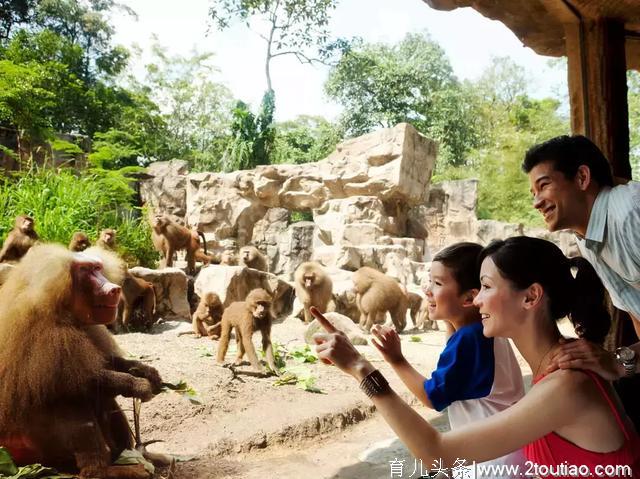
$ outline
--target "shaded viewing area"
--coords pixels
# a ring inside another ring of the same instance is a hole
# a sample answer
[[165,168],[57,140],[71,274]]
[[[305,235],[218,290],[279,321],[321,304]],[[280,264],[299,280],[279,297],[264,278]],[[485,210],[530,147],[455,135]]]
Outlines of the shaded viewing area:
[[[640,70],[640,2],[633,0],[422,0],[435,9],[448,11],[470,6],[486,17],[499,21],[509,28],[525,45],[541,55],[557,57],[566,56],[568,60],[568,81],[571,128],[573,133],[585,135],[597,144],[610,162],[614,176],[624,179],[631,179],[631,167],[629,159],[629,122],[626,75],[627,69]],[[627,344],[634,342],[631,319],[626,313],[617,311],[617,344]]]

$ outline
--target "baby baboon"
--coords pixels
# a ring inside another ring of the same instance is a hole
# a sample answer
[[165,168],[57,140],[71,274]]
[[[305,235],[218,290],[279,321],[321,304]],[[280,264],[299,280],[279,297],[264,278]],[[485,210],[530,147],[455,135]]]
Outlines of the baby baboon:
[[401,288],[406,295],[407,296],[408,304],[409,315],[415,327],[419,312],[422,302],[422,298],[419,294],[412,292],[407,291],[406,287],[401,284]]
[[310,322],[314,319],[309,310],[311,306],[315,306],[321,313],[327,312],[327,307],[332,298],[332,282],[319,263],[315,262],[304,262],[297,269],[294,276],[296,295],[298,299],[304,306],[304,312],[305,324]]
[[193,334],[197,337],[208,336],[212,339],[217,339],[220,337],[221,325],[221,321],[224,310],[224,308],[218,294],[211,292],[205,292],[201,298],[197,308],[192,317]]
[[20,215],[16,217],[14,227],[9,233],[0,252],[0,262],[11,261],[19,261],[27,252],[40,239],[34,229],[34,221],[31,217],[24,215]]
[[406,313],[409,300],[396,280],[370,267],[362,267],[353,274],[352,279],[356,290],[358,307],[361,313],[360,326],[369,332],[373,324],[384,324],[386,312],[389,311],[392,321],[399,333],[406,327]]
[[220,345],[217,354],[217,362],[223,364],[229,344],[231,329],[234,328],[238,350],[235,365],[240,364],[245,353],[245,351],[254,369],[264,375],[265,371],[257,356],[252,341],[252,336],[255,331],[260,330],[262,337],[262,346],[269,366],[274,373],[279,374],[276,366],[270,337],[272,322],[271,308],[272,298],[270,294],[263,289],[254,289],[247,296],[245,301],[231,303],[225,310],[222,317]]
[[85,233],[81,232],[75,232],[73,235],[68,248],[71,251],[77,252],[81,252],[85,250],[91,246],[89,239]]
[[103,229],[100,233],[98,240],[96,242],[96,246],[112,251],[115,251],[116,247],[116,230],[108,228],[110,229]]
[[254,246],[245,246],[240,249],[239,258],[240,264],[255,269],[262,271],[268,271],[267,260],[263,254]]

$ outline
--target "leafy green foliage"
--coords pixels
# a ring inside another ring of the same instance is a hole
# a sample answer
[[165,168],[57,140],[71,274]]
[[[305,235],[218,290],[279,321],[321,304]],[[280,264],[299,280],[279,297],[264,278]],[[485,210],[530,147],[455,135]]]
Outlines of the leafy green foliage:
[[473,116],[473,103],[468,100],[468,93],[460,85],[442,48],[426,34],[409,34],[397,45],[369,44],[357,41],[344,51],[341,58],[330,74],[325,86],[328,96],[342,105],[344,109],[342,122],[348,135],[357,136],[381,127],[389,127],[401,122],[409,122],[424,134],[440,142],[439,163],[461,165],[465,163],[467,152],[479,142],[478,133]]
[[72,475],[58,473],[55,469],[36,464],[27,465],[22,467],[17,467],[7,449],[3,447],[0,447],[0,477],[12,479],[34,479],[38,478],[43,479],[72,479],[76,476]]
[[143,216],[130,205],[134,193],[129,184],[130,180],[125,175],[128,171],[109,171],[96,169],[85,172],[77,176],[69,169],[34,169],[10,178],[5,177],[0,180],[0,238],[4,239],[13,226],[13,219],[19,214],[29,214],[35,218],[37,231],[42,240],[67,244],[75,231],[83,231],[95,239],[102,228],[113,228],[117,230],[121,253],[130,264],[152,265],[157,258],[157,254],[153,249],[150,238],[150,230]]
[[310,363],[312,364],[318,362],[318,357],[311,349],[310,345],[306,344],[305,345],[297,347],[287,352],[286,357],[294,360],[295,362],[300,364],[305,363]]
[[316,386],[316,378],[310,374],[308,370],[301,368],[292,368],[283,372],[279,378],[274,381],[274,386],[294,385],[298,388],[313,393],[323,394],[324,392]]
[[232,137],[223,158],[223,165],[224,171],[232,171],[255,168],[256,166],[269,164],[275,136],[275,129],[273,123],[273,118],[275,107],[273,91],[268,91],[264,94],[259,114],[255,115],[248,109],[248,105],[243,102],[239,101],[233,112],[233,121],[231,125]]
[[313,221],[313,215],[311,211],[292,211],[290,217],[290,223],[293,223],[307,221]]
[[198,395],[197,391],[192,387],[184,380],[180,380],[179,382],[175,383],[163,383],[164,390],[170,390],[175,392],[181,395],[187,399],[190,403],[201,406],[202,402]]
[[479,179],[478,218],[543,226],[540,216],[531,206],[528,177],[521,171],[521,164],[527,149],[536,143],[569,132],[568,120],[559,114],[560,102],[553,98],[537,99],[530,98],[526,91],[527,72],[509,58],[497,57],[475,84],[465,84],[477,115],[477,123],[483,126],[481,131],[482,143],[468,153],[467,165],[463,167],[438,164],[432,182],[475,177]]
[[165,127],[162,134],[163,143],[156,155],[163,158],[180,158],[189,162],[192,171],[219,171],[221,167],[220,162],[228,141],[233,103],[231,93],[227,87],[212,80],[219,70],[212,65],[213,53],[195,53],[190,56],[170,56],[163,47],[156,42],[152,48],[152,62],[146,65],[147,74],[143,85],[133,81],[134,90],[150,95],[153,100],[163,106],[162,117]]
[[35,0],[0,0],[0,44],[10,37],[12,29],[16,26],[31,21],[37,1]]
[[271,159],[271,163],[289,163],[300,164],[318,161],[328,156],[343,138],[343,131],[340,126],[333,124],[321,117],[302,115],[291,121],[276,124],[276,131],[274,149]]
[[640,72],[630,70],[627,74],[629,113],[630,145],[630,159],[632,170],[632,177],[636,180],[640,180]]
[[120,130],[111,129],[104,133],[96,133],[95,138],[95,142],[93,147],[94,151],[89,155],[88,159],[94,166],[105,169],[118,169],[127,166],[132,166],[137,165],[137,159],[141,152],[133,135],[128,132]]

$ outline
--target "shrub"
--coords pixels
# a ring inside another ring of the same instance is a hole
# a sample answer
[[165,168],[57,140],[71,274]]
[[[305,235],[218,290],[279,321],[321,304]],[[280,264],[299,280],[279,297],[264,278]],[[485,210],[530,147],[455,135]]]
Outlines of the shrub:
[[132,204],[134,192],[124,171],[91,170],[78,174],[68,169],[54,169],[34,168],[25,172],[0,179],[0,239],[5,239],[17,215],[27,214],[35,218],[37,233],[43,241],[67,244],[75,231],[83,231],[94,241],[101,229],[112,228],[118,230],[118,240],[120,252],[130,265],[138,264],[151,266],[157,257],[150,240],[150,230],[141,211]]

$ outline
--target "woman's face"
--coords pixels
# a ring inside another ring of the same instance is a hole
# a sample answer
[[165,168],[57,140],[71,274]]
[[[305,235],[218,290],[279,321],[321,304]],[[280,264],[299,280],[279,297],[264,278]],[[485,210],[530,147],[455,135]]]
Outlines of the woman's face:
[[464,299],[460,293],[458,284],[450,270],[440,262],[434,261],[431,266],[430,273],[430,283],[425,292],[428,302],[429,318],[433,320],[449,320],[456,319],[464,313],[463,305]]
[[483,260],[480,273],[481,290],[474,300],[474,304],[479,308],[482,319],[484,337],[511,337],[514,329],[523,319],[523,304],[525,293],[514,288],[511,282],[501,276],[499,271],[492,259],[488,257]]

